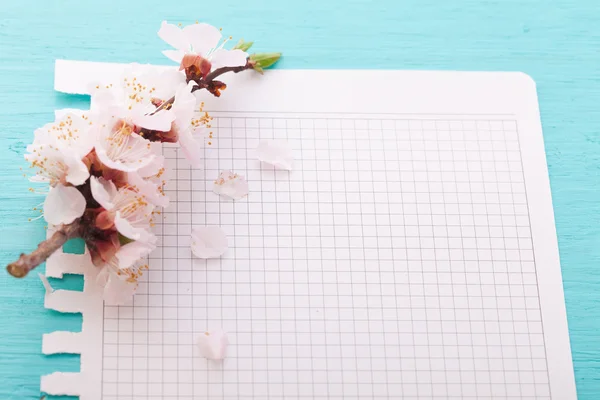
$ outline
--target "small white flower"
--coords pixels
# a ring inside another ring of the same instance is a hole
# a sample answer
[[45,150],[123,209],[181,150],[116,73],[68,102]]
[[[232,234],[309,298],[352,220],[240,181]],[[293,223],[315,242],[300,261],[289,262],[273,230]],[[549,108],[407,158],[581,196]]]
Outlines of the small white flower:
[[110,168],[122,171],[129,172],[135,171],[148,165],[154,161],[155,155],[152,149],[152,143],[132,131],[135,129],[124,120],[118,120],[112,125],[108,125],[98,132],[98,139],[95,147],[97,156],[102,163]]
[[260,161],[270,164],[278,168],[288,170],[292,170],[293,157],[293,153],[288,143],[284,141],[266,140],[260,142],[256,150],[257,156]]
[[214,226],[204,226],[206,227],[193,228],[191,235],[191,247],[193,254],[197,257],[206,259],[209,258],[218,258],[226,252],[228,248],[228,241],[224,232],[220,227]]
[[181,63],[185,55],[199,56],[211,62],[213,68],[244,66],[248,55],[243,51],[239,49],[231,50],[225,50],[223,47],[227,40],[220,43],[222,36],[220,31],[213,26],[203,23],[192,24],[181,28],[175,25],[163,21],[160,29],[158,33],[159,37],[177,50],[164,50],[163,54],[177,63]]
[[221,330],[214,331],[208,331],[201,334],[198,339],[198,346],[202,357],[211,360],[220,360],[225,359],[227,347],[229,344],[228,338],[225,332]]
[[218,179],[214,181],[213,190],[216,194],[228,197],[234,200],[238,200],[247,196],[249,190],[247,181],[244,177],[229,171],[222,171]]
[[86,205],[86,200],[79,190],[74,187],[59,184],[51,188],[44,202],[43,209],[44,218],[49,224],[53,225],[68,224],[72,222],[77,218],[81,217],[85,211]]
[[96,224],[101,218],[102,222],[101,228],[105,229],[114,224],[114,226],[120,234],[132,240],[139,241],[148,244],[155,244],[156,238],[150,231],[152,213],[154,206],[148,202],[144,196],[134,190],[127,187],[117,189],[113,182],[92,176],[90,180],[92,196],[106,211],[98,215]]
[[36,130],[34,142],[27,147],[27,153],[24,158],[37,169],[36,175],[31,180],[37,182],[47,182],[52,186],[69,183],[75,185],[83,184],[89,176],[88,166],[81,160],[94,148],[95,136],[89,125],[89,118],[84,115],[79,115],[72,113],[67,113],[55,121]]

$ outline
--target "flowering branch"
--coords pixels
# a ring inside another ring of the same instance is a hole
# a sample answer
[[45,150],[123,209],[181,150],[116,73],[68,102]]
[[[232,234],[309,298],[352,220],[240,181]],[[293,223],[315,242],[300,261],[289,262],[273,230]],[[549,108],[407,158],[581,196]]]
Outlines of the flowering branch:
[[[254,68],[256,64],[254,63],[248,57],[246,64],[242,66],[232,67],[221,67],[207,74],[204,78],[194,81],[196,84],[191,91],[194,92],[199,90],[206,89],[217,96],[221,95],[213,93],[215,86],[219,86],[221,91],[225,88],[225,84],[223,82],[215,81],[215,78],[225,73],[230,72],[238,73],[242,71]],[[175,101],[175,95],[161,104],[156,110],[150,114],[153,115],[164,109],[168,109]],[[212,84],[216,82],[217,85]]]
[[229,72],[237,73],[251,68],[259,73],[279,60],[281,53],[246,54],[253,42],[240,41],[231,49],[223,48],[229,39],[222,40],[221,30],[206,24],[194,24],[183,28],[163,22],[157,35],[176,49],[162,52],[180,65],[179,70],[142,69],[134,65],[127,68],[118,80],[91,88],[93,112],[69,112],[35,131],[35,140],[27,148],[25,158],[37,172],[31,181],[47,183],[49,187],[42,214],[47,223],[58,228],[52,236],[39,244],[38,248],[30,254],[21,254],[18,260],[7,266],[8,273],[16,277],[24,277],[72,238],[78,237],[84,240],[94,265],[99,268],[98,280],[104,287],[104,300],[112,304],[123,304],[135,292],[137,281],[147,266],[142,264],[143,258],[156,248],[157,239],[152,231],[155,215],[162,213],[156,208],[168,206],[169,200],[165,194],[164,158],[153,142],[177,144],[193,166],[201,166],[202,147],[206,139],[211,144],[212,135],[209,114],[202,111],[203,104],[198,102],[192,92],[205,89],[218,98],[227,85],[217,77]]
[[30,271],[43,262],[52,254],[66,243],[70,238],[80,237],[81,226],[78,219],[72,223],[67,225],[63,225],[60,229],[56,230],[52,236],[39,244],[36,250],[29,254],[21,254],[18,260],[8,265],[6,270],[13,276],[19,278],[25,277]]

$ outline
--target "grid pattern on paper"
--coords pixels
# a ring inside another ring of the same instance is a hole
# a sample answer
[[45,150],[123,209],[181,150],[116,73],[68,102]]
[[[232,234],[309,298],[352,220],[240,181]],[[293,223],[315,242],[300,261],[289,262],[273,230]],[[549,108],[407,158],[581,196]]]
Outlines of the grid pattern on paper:
[[[194,171],[173,147],[164,150],[172,171],[167,193],[174,199],[157,228],[161,244],[148,260],[150,265],[131,306],[105,307],[102,392],[104,400],[163,399],[343,399],[550,399],[550,392],[530,227],[516,122],[504,119],[464,117],[449,119],[364,116],[360,118],[320,115],[250,114],[246,116],[214,118],[214,145],[205,151],[206,169]],[[230,249],[220,260],[193,259],[189,245],[192,226],[220,225],[229,235]],[[253,151],[260,139],[286,139],[296,154],[293,172],[274,170],[257,162]],[[226,168],[246,176],[250,187],[249,198],[231,203],[212,193],[212,181]],[[229,331],[228,356],[221,365],[201,358],[194,341],[201,332],[218,328]]]

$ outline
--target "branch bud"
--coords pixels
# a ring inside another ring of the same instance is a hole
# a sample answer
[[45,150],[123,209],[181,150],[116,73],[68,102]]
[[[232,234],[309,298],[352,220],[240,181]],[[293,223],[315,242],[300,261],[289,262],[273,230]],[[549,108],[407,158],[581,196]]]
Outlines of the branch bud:
[[271,67],[274,64],[280,59],[282,54],[273,52],[274,53],[255,53],[249,56],[249,62],[252,66],[254,70],[262,74],[264,69]]
[[254,42],[246,42],[242,39],[240,39],[236,45],[232,48],[232,50],[239,49],[245,52],[246,52],[252,47],[253,43]]

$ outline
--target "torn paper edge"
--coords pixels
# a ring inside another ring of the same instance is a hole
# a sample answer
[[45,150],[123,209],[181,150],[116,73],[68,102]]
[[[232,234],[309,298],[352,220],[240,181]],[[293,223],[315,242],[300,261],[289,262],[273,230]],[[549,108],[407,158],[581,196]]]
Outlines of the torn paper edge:
[[[55,63],[54,89],[57,91],[72,94],[90,95],[90,83],[99,80],[105,82],[120,79],[125,67],[130,64],[108,63],[103,63],[83,61],[65,60],[57,59]],[[159,66],[147,64],[136,64],[142,69],[146,68],[155,70],[157,69],[172,69],[177,67],[171,66]]]
[[[86,248],[85,254],[68,254],[59,249],[46,261],[46,277],[61,278],[66,274],[74,274],[83,275],[84,287],[82,292],[69,290],[57,290],[46,292],[44,302],[45,308],[65,313],[82,313],[82,327],[81,332],[58,331],[44,334],[42,340],[42,353],[47,355],[63,353],[80,354],[80,372],[55,372],[51,374],[42,376],[40,386],[41,391],[50,395],[64,395],[79,396],[80,400],[101,400],[102,354],[103,311],[102,288],[96,284],[97,270],[91,261],[90,255]],[[47,237],[54,232],[49,229]]]

